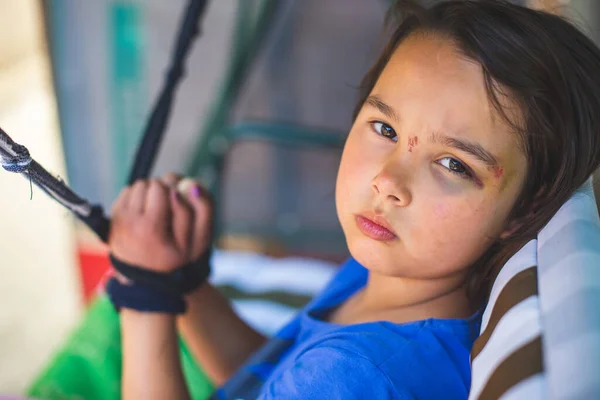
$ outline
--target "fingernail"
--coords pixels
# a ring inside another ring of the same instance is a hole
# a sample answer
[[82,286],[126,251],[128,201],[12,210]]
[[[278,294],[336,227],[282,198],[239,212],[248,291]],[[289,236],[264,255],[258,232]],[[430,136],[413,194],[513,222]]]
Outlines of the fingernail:
[[196,198],[200,198],[202,195],[202,191],[199,186],[194,186],[192,189],[192,195]]
[[171,188],[171,195],[172,199],[178,202],[180,199],[179,194],[176,189]]

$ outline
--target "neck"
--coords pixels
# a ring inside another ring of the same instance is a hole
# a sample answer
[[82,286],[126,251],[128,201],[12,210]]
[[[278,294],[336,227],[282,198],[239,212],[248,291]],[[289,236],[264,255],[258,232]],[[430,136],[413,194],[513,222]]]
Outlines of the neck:
[[422,280],[384,276],[370,271],[367,284],[361,294],[361,303],[368,309],[384,312],[388,311],[397,312],[402,315],[400,319],[413,320],[432,318],[465,318],[472,315],[468,300],[464,283],[464,276],[455,276],[447,278],[432,280]]

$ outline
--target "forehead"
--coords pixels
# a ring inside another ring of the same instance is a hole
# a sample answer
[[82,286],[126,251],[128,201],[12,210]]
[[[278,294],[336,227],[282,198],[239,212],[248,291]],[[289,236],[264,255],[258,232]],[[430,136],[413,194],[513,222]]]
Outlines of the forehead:
[[[519,149],[517,136],[492,103],[489,98],[481,65],[463,55],[451,40],[433,35],[418,34],[405,39],[397,48],[379,78],[372,92],[393,108],[400,117],[403,129],[410,130],[413,134],[422,133],[428,135],[433,132],[442,132],[448,135],[475,141],[498,156],[500,160],[512,157]],[[517,115],[517,108],[509,99],[500,97],[500,101],[509,117]]]

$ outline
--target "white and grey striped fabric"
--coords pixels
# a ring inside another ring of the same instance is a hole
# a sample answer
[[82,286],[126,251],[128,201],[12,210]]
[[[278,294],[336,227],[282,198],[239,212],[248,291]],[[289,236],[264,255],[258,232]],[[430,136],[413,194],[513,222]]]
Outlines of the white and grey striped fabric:
[[299,257],[275,258],[255,253],[239,251],[225,251],[214,249],[212,263],[213,267],[210,282],[218,288],[232,301],[232,305],[240,317],[257,330],[268,336],[275,334],[281,327],[295,316],[300,309],[322,290],[337,270],[337,264],[314,259]]
[[483,316],[481,335],[474,345],[472,353],[472,383],[469,399],[600,399],[600,277],[600,223],[590,180],[562,207],[542,231],[507,262],[494,283],[488,305]]

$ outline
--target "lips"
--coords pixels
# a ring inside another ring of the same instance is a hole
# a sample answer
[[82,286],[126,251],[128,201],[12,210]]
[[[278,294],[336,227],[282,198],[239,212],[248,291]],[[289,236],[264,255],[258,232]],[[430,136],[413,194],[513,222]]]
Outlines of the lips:
[[355,216],[356,224],[363,234],[375,240],[382,241],[388,241],[395,240],[397,236],[386,219],[380,216],[374,215],[359,215],[361,214]]

